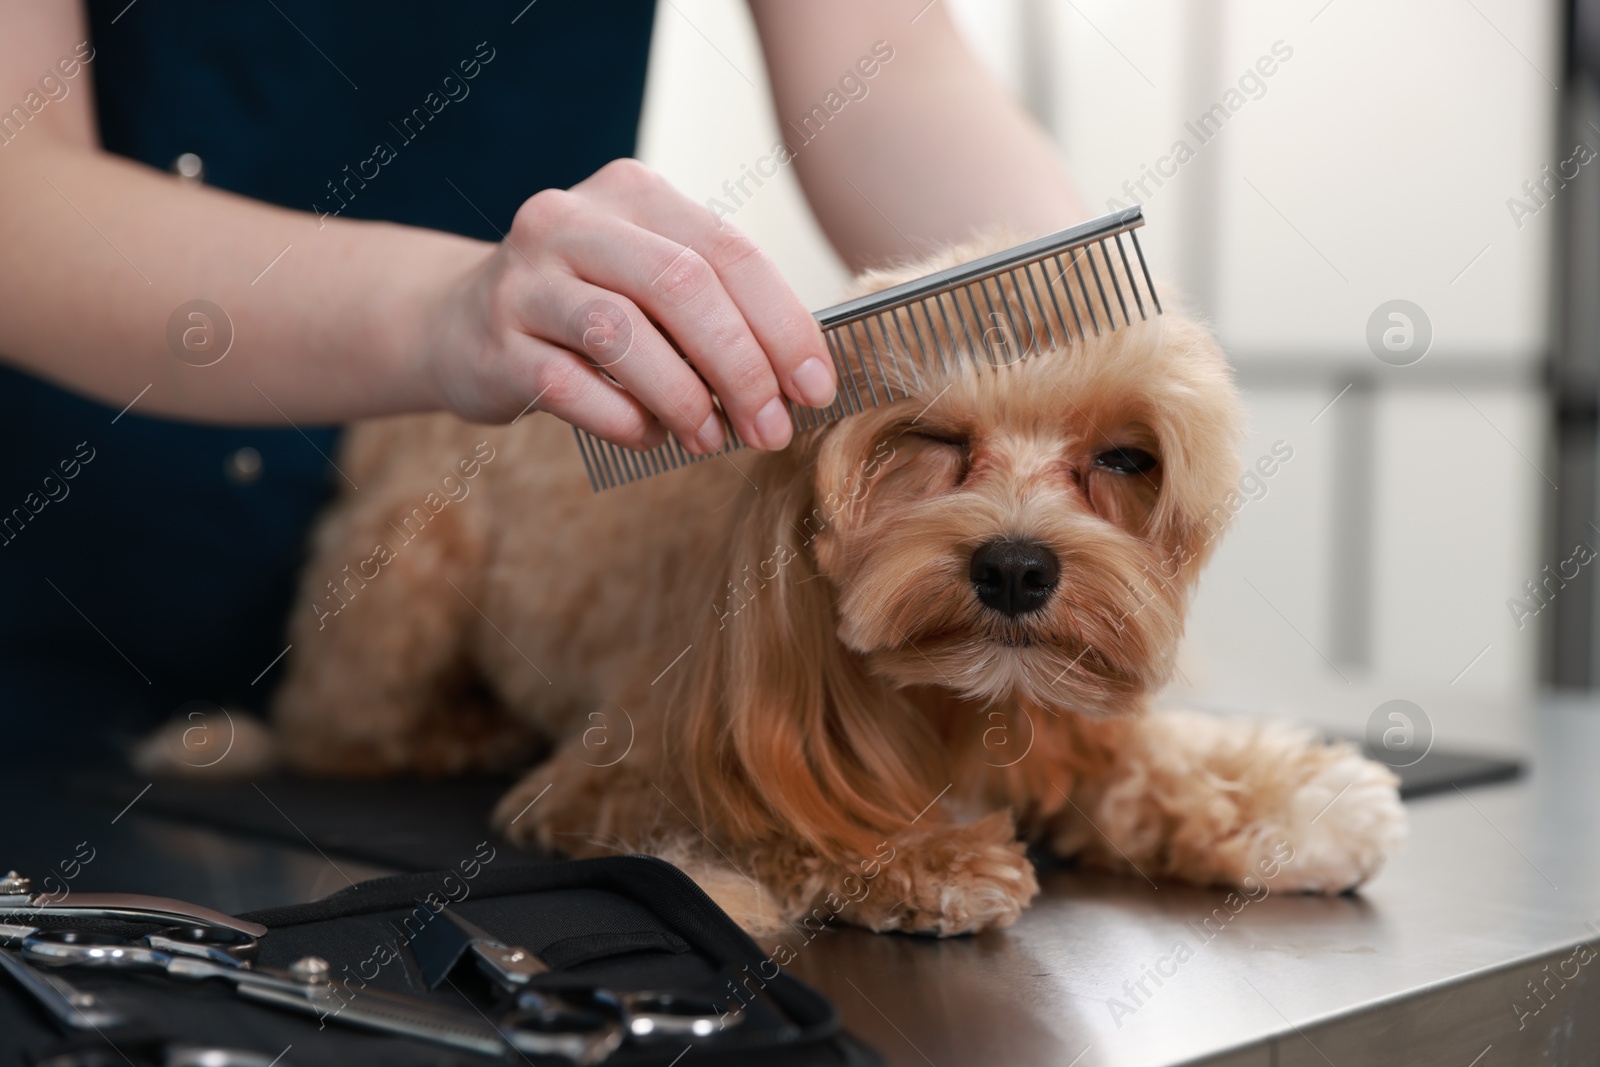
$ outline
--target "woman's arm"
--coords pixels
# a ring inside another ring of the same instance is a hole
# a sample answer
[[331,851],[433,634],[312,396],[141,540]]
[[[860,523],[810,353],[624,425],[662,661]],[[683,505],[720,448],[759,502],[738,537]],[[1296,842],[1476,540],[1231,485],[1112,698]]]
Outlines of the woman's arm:
[[[637,446],[657,442],[670,430],[695,452],[722,444],[708,391],[665,338],[670,335],[723,400],[742,436],[759,446],[782,447],[792,432],[777,393],[815,404],[831,400],[834,381],[817,327],[770,262],[736,231],[635,163],[612,165],[569,191],[540,192],[525,203],[499,246],[408,226],[315,217],[190,183],[100,150],[94,126],[91,61],[13,134],[0,117],[0,358],[120,408],[141,394],[138,412],[233,423],[320,423],[446,406],[472,419],[505,420],[532,404],[618,442]],[[73,3],[0,0],[0,109],[22,100],[88,35],[81,9]],[[219,364],[197,368],[169,351],[168,320],[179,306],[200,297],[220,305],[234,324],[234,346]],[[591,322],[581,310],[598,299],[628,318],[628,332],[604,316]],[[601,362],[629,391],[617,390],[593,367]]]
[[[798,177],[827,236],[852,269],[910,257],[1002,222],[1029,236],[1084,220],[1090,214],[1049,138],[971,54],[938,0],[806,0],[749,0],[766,55],[780,129],[793,152]],[[865,56],[877,60],[877,73],[865,78],[857,65]],[[832,115],[825,103],[829,93],[847,102]]]

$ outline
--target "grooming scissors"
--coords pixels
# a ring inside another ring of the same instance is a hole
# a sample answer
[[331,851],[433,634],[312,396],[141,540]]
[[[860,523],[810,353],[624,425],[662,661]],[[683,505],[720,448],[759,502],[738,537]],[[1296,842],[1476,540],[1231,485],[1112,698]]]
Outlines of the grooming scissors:
[[268,933],[268,927],[231,916],[200,905],[165,897],[117,893],[72,893],[58,899],[51,894],[33,892],[31,880],[12,870],[0,879],[0,923],[43,917],[105,918],[136,922],[150,922],[229,929],[256,939]]
[[530,987],[530,981],[553,970],[532,950],[502,941],[447,907],[440,909],[418,932],[411,945],[430,989],[442,984],[463,958],[468,956],[497,990],[512,997],[513,1009],[501,1018],[506,1024],[526,1032],[554,1032],[586,1020],[610,1020],[617,1032],[605,1040],[614,1047],[624,1036],[705,1038],[742,1021],[742,1014],[726,1012],[721,1004],[708,997],[661,990],[621,991],[606,989],[542,989]]

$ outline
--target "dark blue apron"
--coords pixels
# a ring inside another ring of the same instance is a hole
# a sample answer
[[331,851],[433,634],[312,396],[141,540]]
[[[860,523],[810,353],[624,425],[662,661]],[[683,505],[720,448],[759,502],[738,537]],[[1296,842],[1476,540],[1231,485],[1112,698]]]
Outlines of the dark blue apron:
[[[105,148],[165,171],[185,152],[198,156],[208,184],[296,209],[403,222],[495,241],[524,199],[544,187],[568,187],[635,148],[654,0],[548,0],[449,4],[380,0],[88,0],[100,132]],[[0,712],[6,724],[0,762],[107,755],[194,700],[261,709],[281,668],[285,621],[310,522],[334,489],[337,428],[236,429],[188,425],[102,405],[0,366]]]

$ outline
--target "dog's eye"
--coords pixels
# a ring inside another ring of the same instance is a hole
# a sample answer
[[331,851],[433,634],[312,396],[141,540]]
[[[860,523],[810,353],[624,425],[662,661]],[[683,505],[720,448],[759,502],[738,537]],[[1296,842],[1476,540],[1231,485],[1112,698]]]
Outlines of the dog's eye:
[[936,431],[910,430],[907,435],[940,444],[965,450],[970,446],[967,438],[956,435],[940,433]]
[[1127,447],[1120,447],[1105,451],[1096,456],[1095,465],[1122,474],[1146,474],[1157,465],[1157,458],[1143,449]]

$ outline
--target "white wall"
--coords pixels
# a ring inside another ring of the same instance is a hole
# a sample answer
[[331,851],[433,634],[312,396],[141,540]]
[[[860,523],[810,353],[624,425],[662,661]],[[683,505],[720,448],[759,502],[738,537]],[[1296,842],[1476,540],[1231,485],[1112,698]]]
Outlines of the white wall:
[[[1253,418],[1247,460],[1281,438],[1296,450],[1262,501],[1247,506],[1203,583],[1182,668],[1195,685],[1285,692],[1347,678],[1404,696],[1408,686],[1445,687],[1487,646],[1453,691],[1488,695],[1531,687],[1536,665],[1533,629],[1517,632],[1504,602],[1541,569],[1540,519],[1553,491],[1536,468],[1549,469],[1535,365],[1545,348],[1551,211],[1515,225],[1505,203],[1545,166],[1566,158],[1553,143],[1559,5],[1552,0],[1215,0],[944,0],[978,52],[1050,122],[1091,203],[1099,209],[1182,138],[1197,143],[1186,128],[1279,41],[1293,51],[1251,100],[1161,188],[1148,183],[1146,246],[1162,276],[1188,292],[1238,363]],[[737,0],[673,0],[660,6],[641,154],[697,199],[711,196],[777,138],[749,14]],[[816,308],[836,299],[843,274],[810,217],[791,173],[781,175],[738,213],[737,221],[772,253],[802,296]],[[1434,348],[1415,367],[1386,368],[1366,349],[1366,321],[1376,306],[1396,297],[1420,304],[1435,326]],[[1351,596],[1339,546],[1351,535],[1350,493],[1362,491],[1370,502],[1372,547],[1364,662],[1338,661],[1353,639],[1336,603]],[[1339,465],[1349,459],[1355,404],[1321,411],[1346,383],[1371,379],[1370,471],[1340,488]]]

